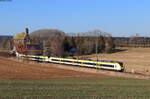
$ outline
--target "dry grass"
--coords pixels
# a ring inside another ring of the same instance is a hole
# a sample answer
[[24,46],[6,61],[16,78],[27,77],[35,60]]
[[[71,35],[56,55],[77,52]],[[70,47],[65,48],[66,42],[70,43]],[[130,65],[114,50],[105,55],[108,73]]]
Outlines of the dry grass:
[[[100,60],[112,60],[121,61],[123,62],[126,69],[126,71],[130,72],[132,71],[142,73],[149,75],[150,75],[150,48],[117,48],[125,51],[122,51],[110,54],[99,54],[98,56]],[[95,59],[95,56],[97,55],[88,55],[88,57],[92,57],[90,58]]]

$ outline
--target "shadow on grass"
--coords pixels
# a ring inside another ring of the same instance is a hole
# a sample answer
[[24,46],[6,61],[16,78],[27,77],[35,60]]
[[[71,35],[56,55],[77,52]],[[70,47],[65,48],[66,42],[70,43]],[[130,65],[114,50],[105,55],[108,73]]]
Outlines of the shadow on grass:
[[127,51],[127,49],[115,49],[111,52],[114,53]]

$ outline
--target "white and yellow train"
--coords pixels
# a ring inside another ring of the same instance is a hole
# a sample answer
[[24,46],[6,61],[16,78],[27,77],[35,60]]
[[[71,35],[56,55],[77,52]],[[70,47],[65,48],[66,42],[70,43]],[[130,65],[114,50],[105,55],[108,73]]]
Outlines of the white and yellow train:
[[55,57],[41,56],[27,55],[21,54],[17,54],[18,57],[21,57],[26,58],[30,60],[41,62],[47,62],[60,64],[71,65],[78,66],[87,67],[99,69],[111,70],[118,71],[122,71],[120,72],[124,71],[124,67],[122,62],[116,61],[108,61],[104,60],[98,61],[85,60],[75,59],[61,58]]

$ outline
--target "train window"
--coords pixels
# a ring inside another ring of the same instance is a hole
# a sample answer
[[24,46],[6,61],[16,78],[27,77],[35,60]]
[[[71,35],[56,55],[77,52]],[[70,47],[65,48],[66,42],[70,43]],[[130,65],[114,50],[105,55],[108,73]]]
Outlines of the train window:
[[95,63],[91,63],[85,62],[82,64],[91,65],[98,65]]
[[64,62],[71,62],[73,61],[67,60],[61,60]]
[[53,59],[51,60],[54,61],[59,61],[61,60]]
[[83,62],[75,61],[73,62],[76,63],[81,64]]
[[40,58],[36,57],[35,59],[42,59],[44,58]]
[[110,67],[114,67],[114,65],[102,64],[99,65],[101,66]]
[[123,63],[121,62],[119,62],[120,66],[123,66]]

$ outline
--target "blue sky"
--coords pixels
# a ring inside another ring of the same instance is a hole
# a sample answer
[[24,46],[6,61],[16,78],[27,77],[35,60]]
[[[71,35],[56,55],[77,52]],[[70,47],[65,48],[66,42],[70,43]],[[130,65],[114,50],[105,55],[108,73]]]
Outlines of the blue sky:
[[150,36],[150,0],[13,0],[10,2],[5,1],[0,1],[0,35],[13,35],[16,33],[22,32],[27,27],[29,28],[31,32],[40,29],[57,29],[61,30],[65,32],[83,32],[96,29],[100,29],[101,30],[109,33],[113,35],[114,36],[133,36],[137,33],[141,36]]

